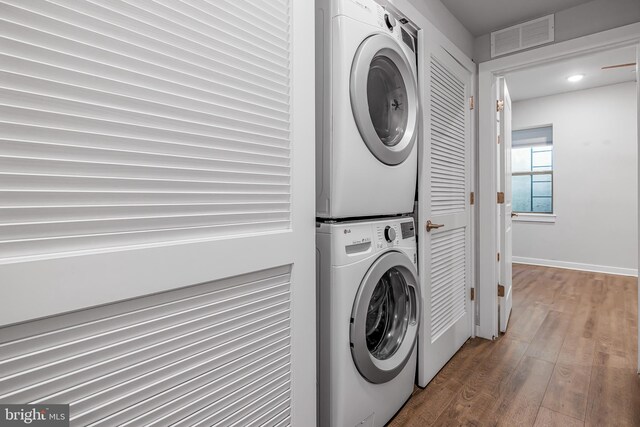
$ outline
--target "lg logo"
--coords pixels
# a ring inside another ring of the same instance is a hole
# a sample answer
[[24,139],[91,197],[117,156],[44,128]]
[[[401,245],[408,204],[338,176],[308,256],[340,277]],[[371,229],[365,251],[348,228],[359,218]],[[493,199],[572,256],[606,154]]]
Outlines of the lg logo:
[[344,229],[344,234],[350,234],[351,232],[351,230],[349,229]]

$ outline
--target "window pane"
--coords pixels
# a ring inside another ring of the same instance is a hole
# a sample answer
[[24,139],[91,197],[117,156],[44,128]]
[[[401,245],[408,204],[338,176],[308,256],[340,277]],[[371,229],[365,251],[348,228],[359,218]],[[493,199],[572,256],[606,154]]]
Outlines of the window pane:
[[527,172],[531,171],[531,147],[525,147],[521,148],[512,148],[512,172]]
[[538,148],[532,148],[532,170],[552,170],[552,151],[547,148],[542,149]]
[[544,182],[538,182],[534,181],[533,184],[533,194],[531,194],[535,197],[545,196],[546,197],[551,197],[552,195],[552,184],[550,181]]
[[548,174],[535,175],[534,177],[534,182],[548,182],[552,181],[552,174]]
[[552,201],[551,197],[537,197],[533,199],[533,212],[540,213],[552,213]]
[[553,191],[553,183],[552,174],[545,174],[543,175],[514,175],[512,178],[512,191],[513,211],[518,212],[545,213],[553,213],[553,203],[552,199]]
[[531,175],[526,175],[522,176],[512,176],[512,210],[518,212],[531,212]]

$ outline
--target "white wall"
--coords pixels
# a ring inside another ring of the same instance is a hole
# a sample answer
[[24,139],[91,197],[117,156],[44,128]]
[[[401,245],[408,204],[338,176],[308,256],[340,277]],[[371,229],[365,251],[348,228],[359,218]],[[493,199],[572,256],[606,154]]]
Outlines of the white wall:
[[[474,37],[441,2],[440,0],[407,0],[412,5],[469,58],[473,58],[474,42]],[[392,0],[389,2],[394,3]]]
[[[517,129],[553,123],[554,141],[554,209],[557,216],[555,223],[536,223],[514,222],[513,241],[514,262],[520,258],[549,260],[553,262],[585,264],[601,271],[628,273],[625,269],[636,270],[638,261],[637,214],[637,157],[636,90],[633,82],[515,102],[513,106],[513,128]],[[567,267],[580,267],[568,263]]]
[[[640,21],[640,0],[594,0],[562,11],[555,13],[555,43],[564,41],[626,25]],[[473,54],[472,58],[478,63],[490,60],[490,34],[485,34],[477,37],[474,42]]]

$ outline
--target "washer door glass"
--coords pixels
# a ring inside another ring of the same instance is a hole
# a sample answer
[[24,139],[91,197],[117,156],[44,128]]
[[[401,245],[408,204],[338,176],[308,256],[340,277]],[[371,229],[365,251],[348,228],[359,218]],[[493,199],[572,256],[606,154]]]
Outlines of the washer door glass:
[[399,70],[395,64],[386,56],[376,56],[372,61],[370,66],[367,84],[367,97],[370,117],[375,130],[382,143],[390,147],[398,145],[404,135],[408,120],[407,99],[407,90]]
[[409,323],[410,313],[409,289],[401,272],[397,268],[393,267],[384,273],[377,284],[370,299],[366,323],[366,338],[367,348],[374,357],[381,360],[387,359],[395,354],[403,340]]
[[383,383],[395,378],[402,370],[412,355],[416,342],[420,309],[420,295],[415,268],[406,254],[390,250],[378,258],[369,269],[363,279],[355,299],[352,312],[350,335],[352,357],[357,368],[365,379],[373,383]]
[[384,34],[378,34],[369,37],[362,42],[357,51],[352,66],[350,84],[350,96],[353,115],[360,134],[369,151],[380,161],[389,165],[398,165],[409,157],[416,140],[418,117],[418,101],[416,80],[413,69],[402,49],[396,40]]

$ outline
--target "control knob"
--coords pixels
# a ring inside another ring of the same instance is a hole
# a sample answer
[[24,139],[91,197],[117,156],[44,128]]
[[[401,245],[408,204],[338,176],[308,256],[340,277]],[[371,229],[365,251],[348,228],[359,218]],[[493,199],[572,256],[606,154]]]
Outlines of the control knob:
[[384,16],[384,20],[386,25],[390,31],[394,31],[393,30],[396,25],[396,19],[392,16],[388,14],[385,14]]
[[389,226],[386,226],[384,232],[384,236],[387,241],[391,243],[391,242],[395,241],[396,237],[396,233],[395,229]]

